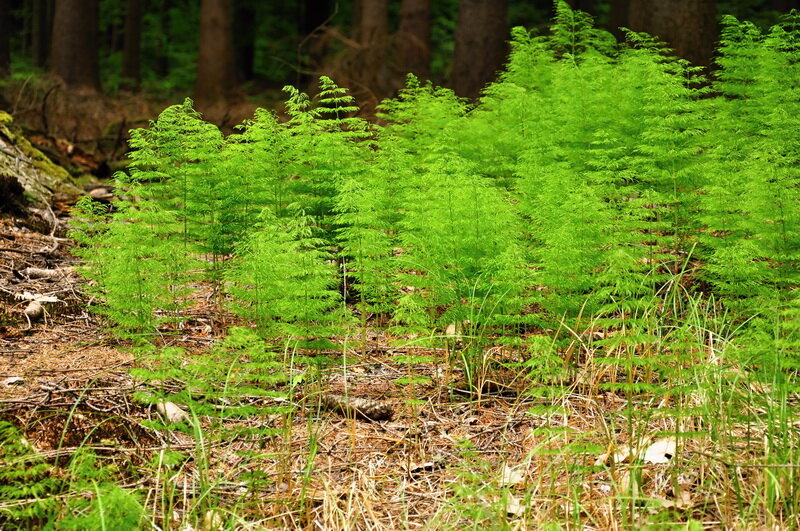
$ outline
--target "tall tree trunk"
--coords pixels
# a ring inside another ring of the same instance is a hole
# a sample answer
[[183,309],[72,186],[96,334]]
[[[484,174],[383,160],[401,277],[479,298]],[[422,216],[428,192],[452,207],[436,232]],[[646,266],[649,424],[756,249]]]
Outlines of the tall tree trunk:
[[143,7],[143,0],[127,0],[124,30],[124,39],[122,65],[122,81],[125,88],[136,90],[139,88],[141,80],[141,42]]
[[376,103],[394,90],[391,73],[387,65],[388,45],[388,0],[359,0],[354,7],[354,16],[358,16],[353,33],[353,37],[361,46],[354,51],[352,63],[349,71],[341,81],[343,85],[354,87],[360,87],[367,90],[362,99],[372,101]]
[[215,121],[223,116],[222,108],[226,106],[236,87],[232,39],[231,0],[202,0],[200,18],[200,39],[195,90],[195,98],[198,109],[214,109],[215,116],[208,117]]
[[429,78],[430,74],[431,50],[431,5],[430,0],[403,0],[400,9],[400,23],[397,38],[397,68],[404,74],[410,72],[423,79]]
[[0,78],[5,77],[10,74],[10,37],[13,30],[14,22],[10,16],[11,10],[11,0],[0,0],[0,26]]
[[629,0],[612,0],[611,2],[609,20],[609,30],[620,40],[624,40],[624,35],[620,28],[627,28],[629,24],[628,22]]
[[100,90],[98,54],[98,22],[99,0],[56,0],[52,35],[51,64],[52,72],[63,80],[67,86]]
[[314,82],[315,77],[307,72],[318,72],[327,55],[328,46],[325,39],[320,39],[324,31],[323,27],[329,20],[333,12],[333,0],[307,0],[298,4],[297,19],[297,29],[299,40],[299,55],[305,58],[306,62],[297,71],[297,87],[306,86]]
[[370,44],[384,39],[388,34],[388,0],[360,0],[359,18],[358,25],[358,40],[363,44]]
[[672,47],[677,55],[697,65],[710,65],[717,36],[716,19],[716,0],[663,0],[656,2],[648,0],[629,0],[628,22],[630,29],[647,33],[660,37]]
[[54,4],[53,0],[34,0],[32,5],[31,22],[31,55],[34,65],[40,67],[44,67],[47,62],[52,31]]
[[162,1],[159,6],[157,17],[157,25],[158,29],[155,39],[159,54],[155,57],[154,66],[155,73],[160,77],[167,77],[170,72],[169,56],[166,52],[166,41],[168,40],[169,28],[169,10],[166,1]]
[[237,81],[244,82],[252,80],[255,76],[254,66],[256,30],[258,19],[255,5],[249,1],[234,2],[233,25],[236,31],[233,35],[233,42],[235,61],[235,70]]
[[594,0],[566,0],[571,7],[571,8],[595,15],[595,4]]
[[507,0],[460,0],[457,23],[451,85],[457,95],[476,99],[485,85],[495,79],[497,71],[501,69],[506,57],[508,35],[507,20]]
[[772,8],[777,11],[784,13],[788,12],[792,9],[800,9],[800,1],[796,0],[772,0]]
[[355,41],[360,42],[361,38],[360,33],[361,29],[362,7],[364,0],[353,0],[352,5],[351,38]]
[[332,14],[333,6],[332,0],[307,0],[301,4],[303,6],[298,23],[298,32],[301,39],[311,34],[321,26],[326,23]]

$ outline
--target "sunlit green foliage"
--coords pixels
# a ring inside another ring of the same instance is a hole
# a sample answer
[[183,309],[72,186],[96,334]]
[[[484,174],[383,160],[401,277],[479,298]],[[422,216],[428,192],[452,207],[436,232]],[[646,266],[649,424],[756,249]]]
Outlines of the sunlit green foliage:
[[19,432],[12,424],[2,420],[0,424],[0,496],[3,501],[0,505],[0,524],[5,529],[55,528],[62,529],[131,529],[139,527],[143,522],[143,509],[136,494],[117,485],[112,476],[112,470],[100,463],[97,457],[88,450],[80,449],[71,457],[68,469],[60,470],[44,458]]
[[[461,440],[463,468],[431,525],[583,525],[599,493],[583,486],[611,477],[603,514],[630,526],[691,520],[702,504],[691,500],[685,515],[639,491],[645,468],[631,447],[649,444],[655,426],[691,449],[656,468],[672,489],[691,467],[686,462],[702,454],[694,501],[711,476],[740,504],[738,516],[714,514],[715,521],[764,523],[752,508],[765,509],[777,523],[797,521],[797,429],[792,403],[797,389],[800,249],[799,216],[800,19],[791,14],[769,32],[726,18],[717,72],[707,80],[648,36],[629,32],[625,44],[594,28],[591,19],[558,2],[552,35],[516,30],[507,69],[474,106],[443,89],[411,79],[397,98],[382,103],[379,126],[360,120],[348,94],[325,77],[315,99],[289,88],[285,122],[263,110],[228,138],[201,120],[188,103],[168,109],[151,128],[133,133],[132,174],[119,180],[127,199],[111,211],[85,201],[77,233],[101,309],[118,328],[130,334],[166,333],[193,303],[191,289],[214,286],[213,308],[239,324],[208,350],[191,354],[175,347],[147,346],[133,375],[152,386],[137,397],[150,404],[176,399],[190,411],[201,489],[214,490],[199,416],[218,424],[267,412],[293,416],[295,386],[311,374],[308,354],[351,351],[355,335],[366,352],[372,326],[394,340],[447,348],[393,353],[388,362],[413,366],[445,362],[445,370],[397,378],[410,395],[424,386],[461,379],[450,391],[476,395],[506,389],[486,375],[500,366],[520,382],[514,401],[542,422],[526,439],[524,471],[539,473],[532,484],[517,483],[472,451],[473,441]],[[105,487],[97,474],[99,501],[74,502],[76,512],[96,520],[111,500],[119,505],[119,518],[137,518],[137,498]],[[44,462],[31,458],[31,473],[9,472],[2,479],[12,486],[27,479],[44,484],[42,497],[57,491]],[[309,414],[308,451],[300,473],[309,482],[320,445]],[[239,430],[219,427],[217,437],[278,434],[275,423]],[[185,455],[161,452],[158,475],[168,479]],[[616,464],[596,457],[601,439],[609,449],[630,449]],[[572,428],[582,411],[599,414],[595,432]],[[509,421],[502,436],[519,444],[518,426]],[[759,496],[751,505],[739,491],[746,481]],[[272,480],[260,470],[247,471],[259,486]],[[14,460],[29,460],[21,443],[11,446]],[[46,519],[54,518],[50,505],[30,505]],[[201,494],[194,512],[214,505]],[[738,466],[743,451],[758,462]],[[92,463],[77,459],[75,471]]]
[[[139,365],[131,374],[141,381],[153,383],[153,389],[138,394],[138,399],[144,403],[156,404],[163,401],[173,401],[188,406],[193,414],[225,418],[246,416],[289,411],[292,406],[287,403],[277,403],[272,407],[257,406],[252,403],[253,399],[269,397],[287,401],[295,384],[303,379],[303,371],[293,366],[291,351],[270,348],[254,330],[242,327],[232,327],[224,340],[205,353],[192,356],[189,362],[183,363],[184,350],[176,348],[148,348],[139,352]],[[158,382],[166,381],[180,382],[180,386],[159,390]],[[265,427],[259,431],[263,436],[275,431]]]
[[227,278],[232,284],[230,292],[237,302],[234,309],[255,324],[257,330],[267,337],[281,337],[308,348],[320,348],[331,345],[326,339],[336,334],[346,316],[334,310],[341,306],[339,293],[333,289],[336,282],[336,271],[323,247],[323,242],[312,236],[312,229],[306,217],[301,214],[283,221],[276,219],[266,210],[259,223],[246,241],[242,243],[236,257],[232,260]]
[[715,87],[722,95],[713,102],[715,128],[710,135],[714,147],[704,202],[707,228],[704,240],[710,251],[706,271],[716,290],[725,295],[730,307],[752,320],[748,328],[753,335],[752,351],[768,369],[775,364],[795,372],[800,367],[796,355],[800,340],[797,316],[798,284],[800,280],[800,151],[797,140],[800,135],[800,80],[797,75],[800,56],[800,14],[785,16],[782,22],[764,34],[751,24],[726,17],[718,62],[722,66]]
[[[305,338],[311,322],[331,321],[330,311],[337,293],[319,294],[337,284],[338,272],[325,262],[332,240],[335,199],[344,176],[357,174],[361,140],[369,134],[365,123],[347,117],[350,101],[342,89],[323,77],[321,96],[314,102],[299,92],[291,91],[288,106],[293,119],[280,125],[271,114],[262,111],[237,134],[225,139],[216,127],[201,120],[188,101],[166,109],[150,128],[132,132],[131,175],[119,175],[119,185],[131,199],[116,204],[115,212],[106,214],[89,204],[84,204],[84,220],[75,235],[89,247],[77,251],[88,260],[87,273],[97,281],[96,291],[103,299],[102,311],[125,333],[150,334],[184,307],[196,282],[210,281],[218,307],[222,304],[225,278],[232,282],[230,290],[242,298],[234,307],[245,315],[258,314],[259,328],[282,337]],[[288,279],[310,279],[295,291],[303,302],[289,302],[284,289]],[[279,307],[254,298],[247,281],[258,294],[272,293],[273,300],[288,301]],[[309,258],[308,268],[294,267]],[[287,323],[279,327],[273,320]]]
[[484,178],[477,175],[469,163],[454,155],[448,155],[430,164],[407,184],[403,218],[400,223],[402,251],[397,260],[401,268],[398,283],[407,287],[400,300],[396,315],[402,321],[429,327],[468,320],[478,327],[491,323],[495,314],[520,312],[521,307],[506,307],[506,303],[522,293],[526,287],[519,272],[524,266],[520,246],[520,228],[514,210],[502,193]]
[[508,68],[473,109],[446,90],[410,78],[405,91],[380,106],[384,126],[374,127],[352,115],[356,110],[348,93],[323,76],[315,99],[289,87],[285,123],[263,110],[227,139],[192,110],[189,102],[167,109],[150,129],[134,131],[131,175],[120,179],[131,199],[110,216],[98,215],[83,235],[96,249],[80,251],[91,260],[108,315],[123,328],[144,331],[179,315],[192,282],[211,281],[216,293],[234,297],[233,308],[268,336],[309,340],[334,334],[329,325],[342,317],[343,301],[355,302],[364,328],[370,315],[393,319],[400,326],[431,330],[466,321],[484,336],[520,335],[532,325],[581,327],[594,315],[593,328],[626,329],[637,344],[651,342],[648,320],[664,305],[665,285],[692,260],[705,259],[706,279],[741,318],[768,324],[751,329],[765,334],[770,325],[781,348],[794,348],[791,325],[797,279],[797,123],[797,15],[791,15],[767,33],[729,18],[726,22],[713,98],[694,68],[667,55],[659,42],[629,31],[626,44],[593,27],[591,18],[558,2],[551,34],[538,36],[516,29]]
[[12,424],[2,420],[0,424],[0,497],[6,502],[0,510],[0,525],[7,527],[11,524],[35,527],[55,517],[58,503],[52,496],[60,492],[64,483],[52,475],[52,468],[41,457],[37,455],[29,443]]

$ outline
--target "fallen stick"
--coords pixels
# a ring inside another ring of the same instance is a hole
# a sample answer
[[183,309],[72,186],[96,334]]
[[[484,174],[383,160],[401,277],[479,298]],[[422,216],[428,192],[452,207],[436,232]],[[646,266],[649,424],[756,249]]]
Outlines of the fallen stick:
[[393,416],[393,411],[390,405],[385,403],[370,399],[344,396],[336,394],[324,394],[320,399],[321,408],[333,411],[348,417],[360,418],[366,420],[390,420]]
[[29,278],[33,278],[55,280],[65,277],[71,272],[72,268],[56,269],[46,269],[31,267],[29,267],[22,270],[21,273]]

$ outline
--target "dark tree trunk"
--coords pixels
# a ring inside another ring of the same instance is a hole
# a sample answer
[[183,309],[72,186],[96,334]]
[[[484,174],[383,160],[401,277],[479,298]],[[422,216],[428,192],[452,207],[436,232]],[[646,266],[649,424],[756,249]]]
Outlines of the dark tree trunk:
[[251,1],[241,1],[239,2],[234,2],[233,25],[235,32],[233,35],[233,43],[237,81],[244,82],[252,80],[255,76],[254,68],[256,29],[258,19],[255,6]]
[[195,97],[198,109],[208,108],[225,104],[236,88],[231,21],[231,0],[202,0],[200,19],[200,41],[198,54],[197,77],[195,88]]
[[14,21],[10,15],[12,6],[10,0],[0,0],[0,78],[5,77],[10,74],[10,42],[11,32],[13,31]]
[[497,71],[501,69],[506,57],[508,35],[507,20],[507,0],[461,0],[459,4],[451,85],[456,94],[463,97],[476,98],[487,84],[495,79]]
[[326,58],[327,52],[329,47],[325,40],[319,38],[323,33],[323,26],[328,22],[333,12],[333,0],[307,0],[298,4],[297,17],[297,28],[299,40],[299,53],[306,61],[302,68],[297,71],[297,86],[301,87],[314,83],[315,77],[309,73],[319,71]]
[[796,0],[772,0],[772,8],[780,12],[785,13],[793,9],[800,9],[800,1]]
[[154,63],[154,69],[156,74],[160,77],[168,77],[170,70],[169,58],[166,52],[166,46],[169,24],[169,11],[166,0],[160,3],[157,17],[158,31],[156,37],[156,42],[159,53],[156,57]]
[[627,28],[629,24],[628,20],[629,0],[612,0],[610,8],[609,23],[610,31],[620,40],[624,40],[624,35],[620,28]]
[[717,37],[716,18],[716,0],[664,0],[653,2],[649,0],[629,0],[628,21],[630,29],[647,33],[660,37],[672,47],[677,55],[697,65],[710,65]]
[[52,31],[54,4],[53,0],[34,0],[32,5],[31,22],[31,55],[34,65],[40,67],[44,67],[47,62]]
[[59,77],[70,87],[100,90],[98,55],[98,0],[56,0],[52,35],[51,66],[52,72]]
[[125,16],[124,39],[122,65],[122,74],[123,86],[129,89],[136,90],[139,88],[141,80],[141,42],[143,7],[143,0],[128,0],[127,3]]
[[367,99],[376,102],[389,94],[395,89],[388,63],[388,0],[359,0],[354,7],[354,14],[358,16],[353,33],[353,39],[361,45],[357,48],[352,50],[352,61],[343,79],[339,80],[344,86],[359,87],[370,95]]
[[403,0],[400,9],[400,23],[397,38],[397,68],[404,74],[409,72],[415,74],[418,78],[427,79],[430,75],[431,49],[431,7],[430,0]]
[[298,22],[298,32],[301,39],[311,34],[321,26],[326,23],[331,15],[333,7],[331,0],[307,0],[303,3]]
[[357,33],[359,42],[363,44],[368,44],[380,41],[386,38],[388,34],[388,0],[359,0],[360,7],[358,11],[359,16]]
[[361,39],[360,33],[361,27],[362,5],[365,0],[352,0],[352,5],[351,38],[359,43]]
[[595,4],[594,0],[567,0],[567,2],[571,7],[571,8],[595,15]]

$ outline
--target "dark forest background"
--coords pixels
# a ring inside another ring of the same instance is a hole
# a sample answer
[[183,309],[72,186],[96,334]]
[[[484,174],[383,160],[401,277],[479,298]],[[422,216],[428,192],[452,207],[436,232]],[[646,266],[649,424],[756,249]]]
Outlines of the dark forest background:
[[[256,106],[272,107],[283,98],[279,90],[288,83],[312,92],[319,75],[326,75],[350,90],[368,114],[381,99],[395,95],[409,73],[453,89],[459,96],[475,98],[505,62],[510,27],[520,26],[545,32],[554,10],[552,0],[309,0],[290,2],[249,0],[0,0],[0,105],[29,128],[85,144],[93,137],[108,137],[112,128],[122,130],[151,118],[165,105],[191,95],[207,119],[229,127],[250,116]],[[618,28],[623,27],[658,35],[681,56],[698,65],[712,65],[719,17],[727,13],[766,27],[776,21],[780,13],[800,6],[800,0],[570,0],[571,6],[595,15],[598,25],[624,38]]]

